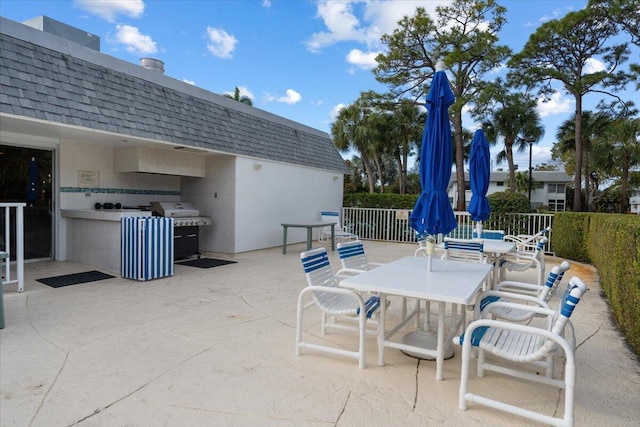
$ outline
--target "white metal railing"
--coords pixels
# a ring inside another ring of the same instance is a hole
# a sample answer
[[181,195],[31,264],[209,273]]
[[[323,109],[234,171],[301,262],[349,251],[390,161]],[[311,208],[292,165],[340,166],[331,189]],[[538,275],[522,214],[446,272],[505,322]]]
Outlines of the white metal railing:
[[[5,261],[5,269],[3,285],[14,283],[18,283],[18,292],[23,292],[24,288],[24,214],[23,209],[27,203],[0,203],[0,210],[3,214],[4,220],[2,224],[0,238],[4,240],[4,250],[8,255]],[[11,272],[11,264],[10,260],[12,257],[11,247],[12,233],[16,240],[15,255],[16,277],[12,279]],[[11,228],[11,215],[15,208],[15,226],[13,230]]]
[[[410,243],[416,242],[415,232],[409,225],[409,217],[412,210],[342,207],[342,220],[345,230],[358,235],[360,239]],[[547,227],[552,227],[553,214],[517,213],[519,214],[508,214],[492,215],[484,224],[484,229],[497,229],[504,230],[506,235],[532,235]],[[471,220],[469,212],[456,212],[454,214],[458,223],[458,227],[446,236],[457,238],[471,238],[475,223]],[[546,248],[546,252],[552,252],[552,240],[549,232],[549,241]],[[439,236],[440,241],[443,236]]]

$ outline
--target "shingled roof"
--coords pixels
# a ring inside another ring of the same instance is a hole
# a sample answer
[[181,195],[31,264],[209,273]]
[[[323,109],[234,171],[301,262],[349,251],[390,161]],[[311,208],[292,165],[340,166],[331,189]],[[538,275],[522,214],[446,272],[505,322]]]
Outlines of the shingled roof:
[[345,173],[349,171],[328,134],[301,124],[207,91],[161,74],[95,51],[4,18],[0,18],[0,113],[130,136],[144,139],[200,148],[217,152],[276,161]]

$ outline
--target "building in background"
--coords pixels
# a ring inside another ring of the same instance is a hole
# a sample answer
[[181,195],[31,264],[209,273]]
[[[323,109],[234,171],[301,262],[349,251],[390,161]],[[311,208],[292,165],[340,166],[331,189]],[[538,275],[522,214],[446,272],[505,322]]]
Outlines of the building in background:
[[[567,185],[571,183],[572,179],[565,172],[555,171],[534,171],[532,173],[531,204],[532,209],[536,209],[542,205],[548,206],[551,211],[566,211],[566,195]],[[490,182],[487,195],[505,191],[509,188],[509,173],[502,171],[495,171],[490,173]],[[448,193],[453,206],[457,198],[456,176],[453,173],[448,188]],[[470,187],[468,172],[465,172],[465,180],[466,198],[467,206],[471,198],[472,194]]]

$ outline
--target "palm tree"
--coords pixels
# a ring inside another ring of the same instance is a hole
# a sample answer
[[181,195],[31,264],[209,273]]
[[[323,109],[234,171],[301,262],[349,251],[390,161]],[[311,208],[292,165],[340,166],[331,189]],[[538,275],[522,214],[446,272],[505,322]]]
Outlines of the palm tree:
[[224,94],[225,97],[229,98],[247,105],[252,106],[253,104],[251,98],[245,95],[240,96],[240,90],[236,85],[233,96],[229,94]]
[[[515,192],[522,193],[527,193],[529,188],[529,178],[528,173],[523,172],[519,172],[515,174]],[[532,177],[531,182],[531,188],[535,188],[535,181]]]
[[494,145],[498,140],[504,142],[504,148],[497,156],[496,160],[498,164],[507,159],[508,165],[510,189],[512,193],[516,191],[515,167],[513,157],[513,149],[522,152],[535,142],[541,138],[544,132],[540,116],[536,109],[536,102],[530,95],[525,93],[509,92],[499,79],[489,90],[491,99],[489,108],[482,108],[482,114],[477,110],[474,114],[477,118],[484,114],[489,115],[484,120],[484,125],[488,140]]
[[398,186],[400,194],[406,194],[407,190],[408,156],[412,154],[418,145],[421,138],[426,118],[426,112],[421,112],[412,101],[404,101],[399,104],[388,117],[388,136],[389,140],[393,141],[394,155],[399,171],[399,181]]
[[[602,136],[613,120],[609,114],[601,112],[594,113],[590,111],[582,111],[581,132],[582,159],[581,163],[582,167],[581,171],[574,170],[573,173],[578,174],[582,174],[585,185],[585,200],[588,202],[586,207],[588,212],[593,206],[593,197],[597,187],[593,188],[593,184],[590,161],[590,147],[593,141]],[[556,137],[557,141],[554,147],[556,151],[562,154],[573,153],[573,160],[570,164],[579,164],[575,160],[575,133],[576,125],[575,116],[566,120],[561,124],[556,133]],[[575,197],[580,197],[580,189],[577,188]],[[570,170],[567,170],[567,174],[571,175]]]
[[627,186],[629,179],[629,172],[634,167],[640,165],[640,118],[619,118],[612,123],[605,131],[603,135],[595,139],[593,145],[593,150],[594,164],[595,162],[611,175],[620,177],[620,197],[619,212],[624,214],[626,201]]
[[331,127],[331,133],[335,146],[343,153],[350,151],[355,151],[359,153],[361,159],[366,172],[369,184],[369,193],[375,192],[375,174],[370,162],[370,154],[371,150],[370,143],[370,129],[367,122],[367,117],[370,113],[369,109],[364,107],[362,102],[357,101],[341,109]]

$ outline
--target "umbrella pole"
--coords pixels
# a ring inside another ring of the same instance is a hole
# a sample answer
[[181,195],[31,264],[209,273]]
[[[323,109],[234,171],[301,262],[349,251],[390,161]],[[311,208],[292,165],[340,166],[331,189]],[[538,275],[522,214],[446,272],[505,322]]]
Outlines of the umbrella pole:
[[483,222],[481,221],[477,221],[476,224],[476,229],[477,237],[478,239],[482,238],[483,224]]

